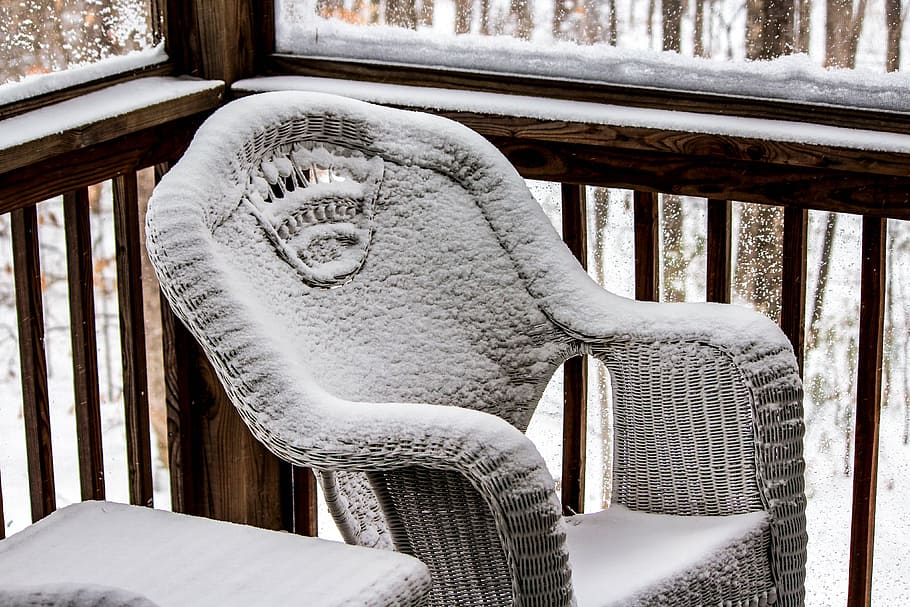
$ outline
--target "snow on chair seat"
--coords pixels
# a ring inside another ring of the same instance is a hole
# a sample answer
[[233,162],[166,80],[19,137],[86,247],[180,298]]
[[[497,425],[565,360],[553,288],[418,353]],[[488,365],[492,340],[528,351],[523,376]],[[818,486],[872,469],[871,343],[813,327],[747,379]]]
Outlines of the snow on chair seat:
[[[155,606],[159,607],[304,606],[423,606],[431,583],[425,566],[415,559],[402,555],[190,516],[108,502],[83,502],[57,511],[20,532],[0,542],[0,605],[63,605],[74,607]],[[43,597],[45,602],[26,602],[29,597],[36,601]]]

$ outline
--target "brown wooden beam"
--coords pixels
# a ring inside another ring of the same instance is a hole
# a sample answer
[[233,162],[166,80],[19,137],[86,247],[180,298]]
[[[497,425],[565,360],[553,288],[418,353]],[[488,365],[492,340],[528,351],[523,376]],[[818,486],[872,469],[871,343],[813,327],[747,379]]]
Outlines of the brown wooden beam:
[[102,441],[93,284],[94,270],[92,260],[92,243],[89,213],[89,195],[87,187],[65,194],[63,202],[67,259],[70,324],[73,363],[75,407],[81,495],[83,500],[101,500],[105,499],[104,465],[102,449]]
[[42,285],[39,254],[37,214],[34,205],[14,211],[11,215],[13,258],[18,326],[21,378],[32,520],[36,521],[52,513],[56,508],[47,377],[46,355],[44,345],[44,321],[42,303]]
[[848,607],[871,607],[871,595],[879,439],[885,287],[887,221],[879,218],[863,217],[861,288],[860,292],[859,347],[857,369],[857,398],[855,440],[853,497],[848,596]]
[[203,78],[222,80],[229,84],[239,79],[252,76],[256,66],[256,50],[259,44],[255,35],[263,30],[261,25],[257,27],[256,20],[257,2],[253,0],[162,0],[166,22],[167,40],[167,52],[174,60],[179,72]]
[[910,153],[884,152],[806,143],[776,141],[737,136],[701,133],[678,129],[662,129],[485,114],[466,112],[439,111],[427,108],[432,113],[437,113],[462,123],[488,137],[604,147],[615,151],[623,150],[666,153],[674,156],[701,157],[706,164],[711,159],[723,161],[740,161],[783,166],[822,169],[826,171],[848,171],[881,175],[906,176],[910,170]]
[[732,231],[732,204],[729,200],[708,199],[707,203],[706,298],[708,302],[730,303],[732,264],[731,253]]
[[[584,512],[585,486],[587,399],[587,362],[585,357],[572,357],[564,363],[564,394],[562,472],[562,503],[565,514]],[[580,185],[562,184],[562,231],[564,240],[583,268],[587,268],[587,217],[586,186]]]
[[636,190],[633,195],[634,218],[635,284],[635,299],[645,301],[659,301],[659,210],[658,197],[656,193]]
[[805,337],[806,270],[808,210],[791,207],[785,207],[784,212],[784,227],[782,257],[781,311],[780,326],[792,344],[801,375],[803,370]]
[[910,173],[904,177],[798,167],[786,167],[764,163],[739,161],[709,162],[700,157],[552,142],[538,142],[492,137],[491,139],[523,176],[530,179],[557,181],[694,196],[906,219],[910,219]]
[[622,85],[512,75],[492,72],[482,73],[456,69],[441,69],[357,60],[329,59],[307,56],[275,55],[269,58],[267,73],[273,75],[291,74],[451,89],[460,89],[648,108],[795,121],[904,133],[910,133],[910,114],[825,105],[823,112],[814,104],[767,99],[744,98],[691,91],[680,91]]
[[141,260],[139,228],[138,189],[136,173],[132,172],[114,178],[114,222],[115,232],[118,298],[120,322],[121,353],[123,368],[123,389],[126,429],[130,500],[133,505],[153,506],[153,498],[145,335],[144,310],[141,277]]
[[192,116],[156,126],[123,136],[111,141],[53,156],[24,167],[0,174],[0,213],[9,212],[64,193],[110,179],[118,174],[133,171],[167,160],[175,160],[184,152],[203,116]]
[[117,74],[42,94],[31,96],[22,100],[0,106],[0,120],[19,115],[71,99],[121,83],[145,77],[173,75],[174,71],[172,63],[166,62]]
[[[117,139],[159,125],[213,109],[219,106],[223,95],[223,88],[218,86],[133,110],[117,116],[101,118],[89,124],[77,126],[61,132],[31,140],[14,146],[0,149],[0,176],[14,170],[34,165],[48,159]],[[0,205],[5,205],[5,200],[0,199]]]

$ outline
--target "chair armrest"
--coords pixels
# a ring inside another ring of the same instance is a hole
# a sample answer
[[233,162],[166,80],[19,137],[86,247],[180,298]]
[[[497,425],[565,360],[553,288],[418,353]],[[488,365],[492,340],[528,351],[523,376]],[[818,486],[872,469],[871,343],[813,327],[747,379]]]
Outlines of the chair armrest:
[[805,574],[806,544],[803,443],[804,427],[801,380],[791,346],[777,326],[763,315],[736,306],[713,304],[662,304],[634,302],[606,294],[598,299],[599,315],[584,317],[576,308],[561,320],[610,371],[614,398],[614,500],[636,510],[684,515],[725,515],[761,510],[769,511],[772,561],[780,593],[800,592]]

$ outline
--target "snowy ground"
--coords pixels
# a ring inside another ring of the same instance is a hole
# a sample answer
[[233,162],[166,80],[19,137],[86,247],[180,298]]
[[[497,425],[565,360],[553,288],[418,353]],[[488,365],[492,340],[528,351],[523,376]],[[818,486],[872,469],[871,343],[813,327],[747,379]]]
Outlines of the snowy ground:
[[[849,396],[848,374],[836,364],[825,381],[833,382],[831,403],[812,405],[807,440],[810,547],[809,551],[808,606],[820,607],[845,603],[852,478],[843,474],[843,427],[826,407],[841,406]],[[50,393],[58,506],[79,500],[65,280],[59,280],[65,270],[58,203],[50,202],[41,208],[42,266],[48,274],[45,292]],[[910,501],[910,449],[902,440],[904,407],[890,406],[883,411],[874,582],[874,597],[877,604],[899,604],[910,592],[910,579],[904,573],[903,558],[910,550],[910,517],[906,517],[906,506]],[[11,305],[12,282],[6,225],[0,227],[0,264],[6,275],[0,297],[0,409],[0,464],[7,535],[30,523],[14,311]],[[99,360],[107,492],[110,500],[127,501],[124,428],[119,386],[118,336],[111,256],[113,238],[110,214],[93,215],[93,230],[96,237],[96,308],[99,330]],[[628,295],[631,290],[631,216],[619,192],[610,205],[608,232],[615,237],[609,240],[604,282],[614,291]],[[832,260],[837,272],[832,278],[838,313],[855,314],[859,221],[848,217],[843,220]],[[561,435],[561,373],[557,373],[528,432],[548,460],[555,479],[559,477],[559,455]],[[603,500],[603,443],[599,404],[589,406],[587,512],[598,508]],[[155,506],[167,508],[169,503],[167,471],[159,454],[155,454]],[[807,377],[821,376],[833,361],[850,359],[844,352],[824,352],[807,360]],[[558,213],[557,186],[532,183],[534,193],[553,217]],[[689,293],[702,293],[704,262],[697,257],[690,263]],[[704,224],[703,204],[685,219],[689,232]],[[328,537],[338,538],[323,510],[320,533]],[[909,302],[900,298],[891,305],[906,318]],[[910,279],[910,267],[905,263],[894,270],[904,280]],[[817,260],[817,251],[810,255],[810,269]]]

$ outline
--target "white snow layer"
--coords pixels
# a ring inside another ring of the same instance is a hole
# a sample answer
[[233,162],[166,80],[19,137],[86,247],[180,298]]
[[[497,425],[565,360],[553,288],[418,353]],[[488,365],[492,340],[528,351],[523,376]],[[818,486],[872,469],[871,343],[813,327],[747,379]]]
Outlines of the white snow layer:
[[124,55],[106,58],[97,62],[56,72],[29,76],[19,81],[0,84],[0,105],[4,105],[51,92],[133,70],[165,62],[168,58],[162,41],[158,45]]
[[831,105],[898,111],[910,111],[910,72],[879,73],[871,70],[826,69],[814,64],[808,55],[793,55],[762,62],[733,61],[727,62],[682,56],[678,53],[619,48],[606,45],[580,46],[570,42],[554,42],[546,46],[505,36],[460,35],[445,36],[433,31],[417,31],[387,26],[359,26],[309,15],[296,19],[277,19],[276,49],[282,53],[405,64],[414,64],[489,72],[551,77],[564,80],[606,82],[614,84],[748,97],[767,98]]
[[211,81],[182,77],[148,77],[114,85],[110,87],[0,121],[0,150],[87,125],[146,107],[204,91],[216,89],[223,86],[222,81]]
[[725,549],[740,542],[768,526],[767,512],[755,512],[743,515],[708,517],[659,515],[633,511],[620,505],[613,505],[608,510],[570,518],[566,527],[566,534],[573,574],[573,581],[579,606],[595,607],[621,605],[692,570],[700,569],[706,564],[728,555]]
[[836,127],[789,121],[703,114],[679,111],[627,107],[615,105],[483,92],[365,82],[338,79],[296,76],[276,76],[241,80],[233,84],[234,90],[251,92],[302,90],[347,96],[369,102],[421,109],[468,112],[626,127],[636,127],[751,138],[761,140],[811,144],[884,152],[910,153],[910,135]]
[[[78,590],[95,601],[109,593],[122,596],[124,591],[142,596],[161,607],[227,607],[233,605],[380,605],[404,588],[429,588],[429,576],[423,563],[399,553],[373,550],[189,516],[107,502],[84,502],[58,511],[0,543],[0,586],[16,585],[13,590],[54,593]],[[74,606],[105,604],[85,601]]]

